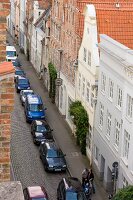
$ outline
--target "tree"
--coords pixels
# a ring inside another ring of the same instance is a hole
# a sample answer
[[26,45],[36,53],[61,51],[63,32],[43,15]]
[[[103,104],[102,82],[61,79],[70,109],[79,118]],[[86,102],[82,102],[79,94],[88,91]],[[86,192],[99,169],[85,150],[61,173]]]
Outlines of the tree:
[[125,188],[119,190],[117,194],[113,197],[113,200],[132,200],[133,198],[133,186],[129,186]]

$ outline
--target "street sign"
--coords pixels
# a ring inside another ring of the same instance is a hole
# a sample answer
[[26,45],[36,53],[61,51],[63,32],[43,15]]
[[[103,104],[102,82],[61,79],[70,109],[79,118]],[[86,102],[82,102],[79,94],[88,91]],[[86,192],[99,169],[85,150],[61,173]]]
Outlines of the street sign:
[[63,81],[61,78],[57,78],[55,81],[56,86],[61,86]]

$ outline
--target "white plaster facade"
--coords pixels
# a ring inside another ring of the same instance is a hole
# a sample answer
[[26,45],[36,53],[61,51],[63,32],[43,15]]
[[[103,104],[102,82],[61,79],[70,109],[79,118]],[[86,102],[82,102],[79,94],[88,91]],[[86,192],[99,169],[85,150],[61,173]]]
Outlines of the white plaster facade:
[[8,22],[7,20],[8,24],[8,28],[10,32],[13,37],[15,36],[15,22],[16,18],[15,20],[16,16],[15,9],[15,4],[14,6],[15,1],[14,0],[10,0],[11,9],[10,10],[10,14],[7,18]]
[[31,44],[31,61],[34,67],[39,74],[41,70],[42,60],[42,44],[41,42],[44,37],[45,33],[43,32],[39,26],[36,26],[34,25],[35,23],[44,11],[44,10],[39,9],[39,6],[38,1],[34,1],[34,15],[33,13],[34,18],[32,26]]
[[98,45],[97,34],[97,29],[96,16],[95,9],[93,5],[86,5],[86,7],[84,11],[85,20],[84,21],[84,30],[83,37],[81,45],[79,52],[78,61],[77,81],[76,88],[76,99],[80,100],[81,102],[88,114],[89,120],[89,132],[87,136],[87,145],[86,147],[87,151],[87,155],[89,158],[91,162],[92,160],[92,147],[93,131],[94,119],[95,107],[97,91],[98,71],[99,61],[99,57],[98,48],[97,43]]
[[27,0],[20,0],[20,16],[19,21],[20,19],[19,24],[19,46],[24,49],[25,54],[26,52],[27,47],[26,42],[25,27],[24,22],[26,18],[26,6]]
[[112,166],[113,162],[118,162],[118,179],[116,189],[127,185],[128,184],[133,184],[133,161],[132,157],[133,153],[133,136],[132,132],[133,128],[133,50],[132,50],[116,41],[105,35],[100,35],[100,65],[99,72],[98,93],[97,104],[96,109],[94,131],[94,147],[93,156],[94,165],[97,169],[99,173],[100,177],[104,184],[107,190],[111,190],[113,185],[112,182]]

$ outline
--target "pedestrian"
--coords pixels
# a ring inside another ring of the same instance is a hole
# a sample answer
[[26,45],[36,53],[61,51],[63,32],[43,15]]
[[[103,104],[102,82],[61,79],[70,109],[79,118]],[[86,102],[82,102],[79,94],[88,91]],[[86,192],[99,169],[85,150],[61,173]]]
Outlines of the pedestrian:
[[91,182],[93,194],[95,193],[94,180],[94,175],[92,169],[90,169],[89,172],[89,181]]
[[89,170],[86,168],[85,168],[82,173],[82,184],[83,188],[84,186],[88,181],[89,184]]

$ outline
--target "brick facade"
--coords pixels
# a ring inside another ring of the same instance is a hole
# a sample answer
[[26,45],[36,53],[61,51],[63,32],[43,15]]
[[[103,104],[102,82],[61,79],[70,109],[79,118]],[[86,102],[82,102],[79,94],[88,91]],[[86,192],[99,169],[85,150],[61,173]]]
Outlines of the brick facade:
[[10,179],[10,137],[11,133],[10,129],[11,125],[11,118],[10,116],[13,109],[14,103],[14,69],[11,63],[3,62],[5,63],[0,64],[0,182],[7,181],[11,180]]
[[0,182],[7,181],[11,180],[10,179],[10,127],[11,123],[10,118],[10,114],[13,108],[14,102],[14,84],[13,80],[14,74],[14,69],[11,63],[6,63],[8,62],[1,63],[6,60],[6,27],[7,25],[6,18],[9,13],[10,5],[9,0],[0,0],[0,64],[0,113]]
[[2,62],[6,60],[6,29],[7,25],[6,18],[9,13],[10,5],[9,0],[0,0],[0,62]]

